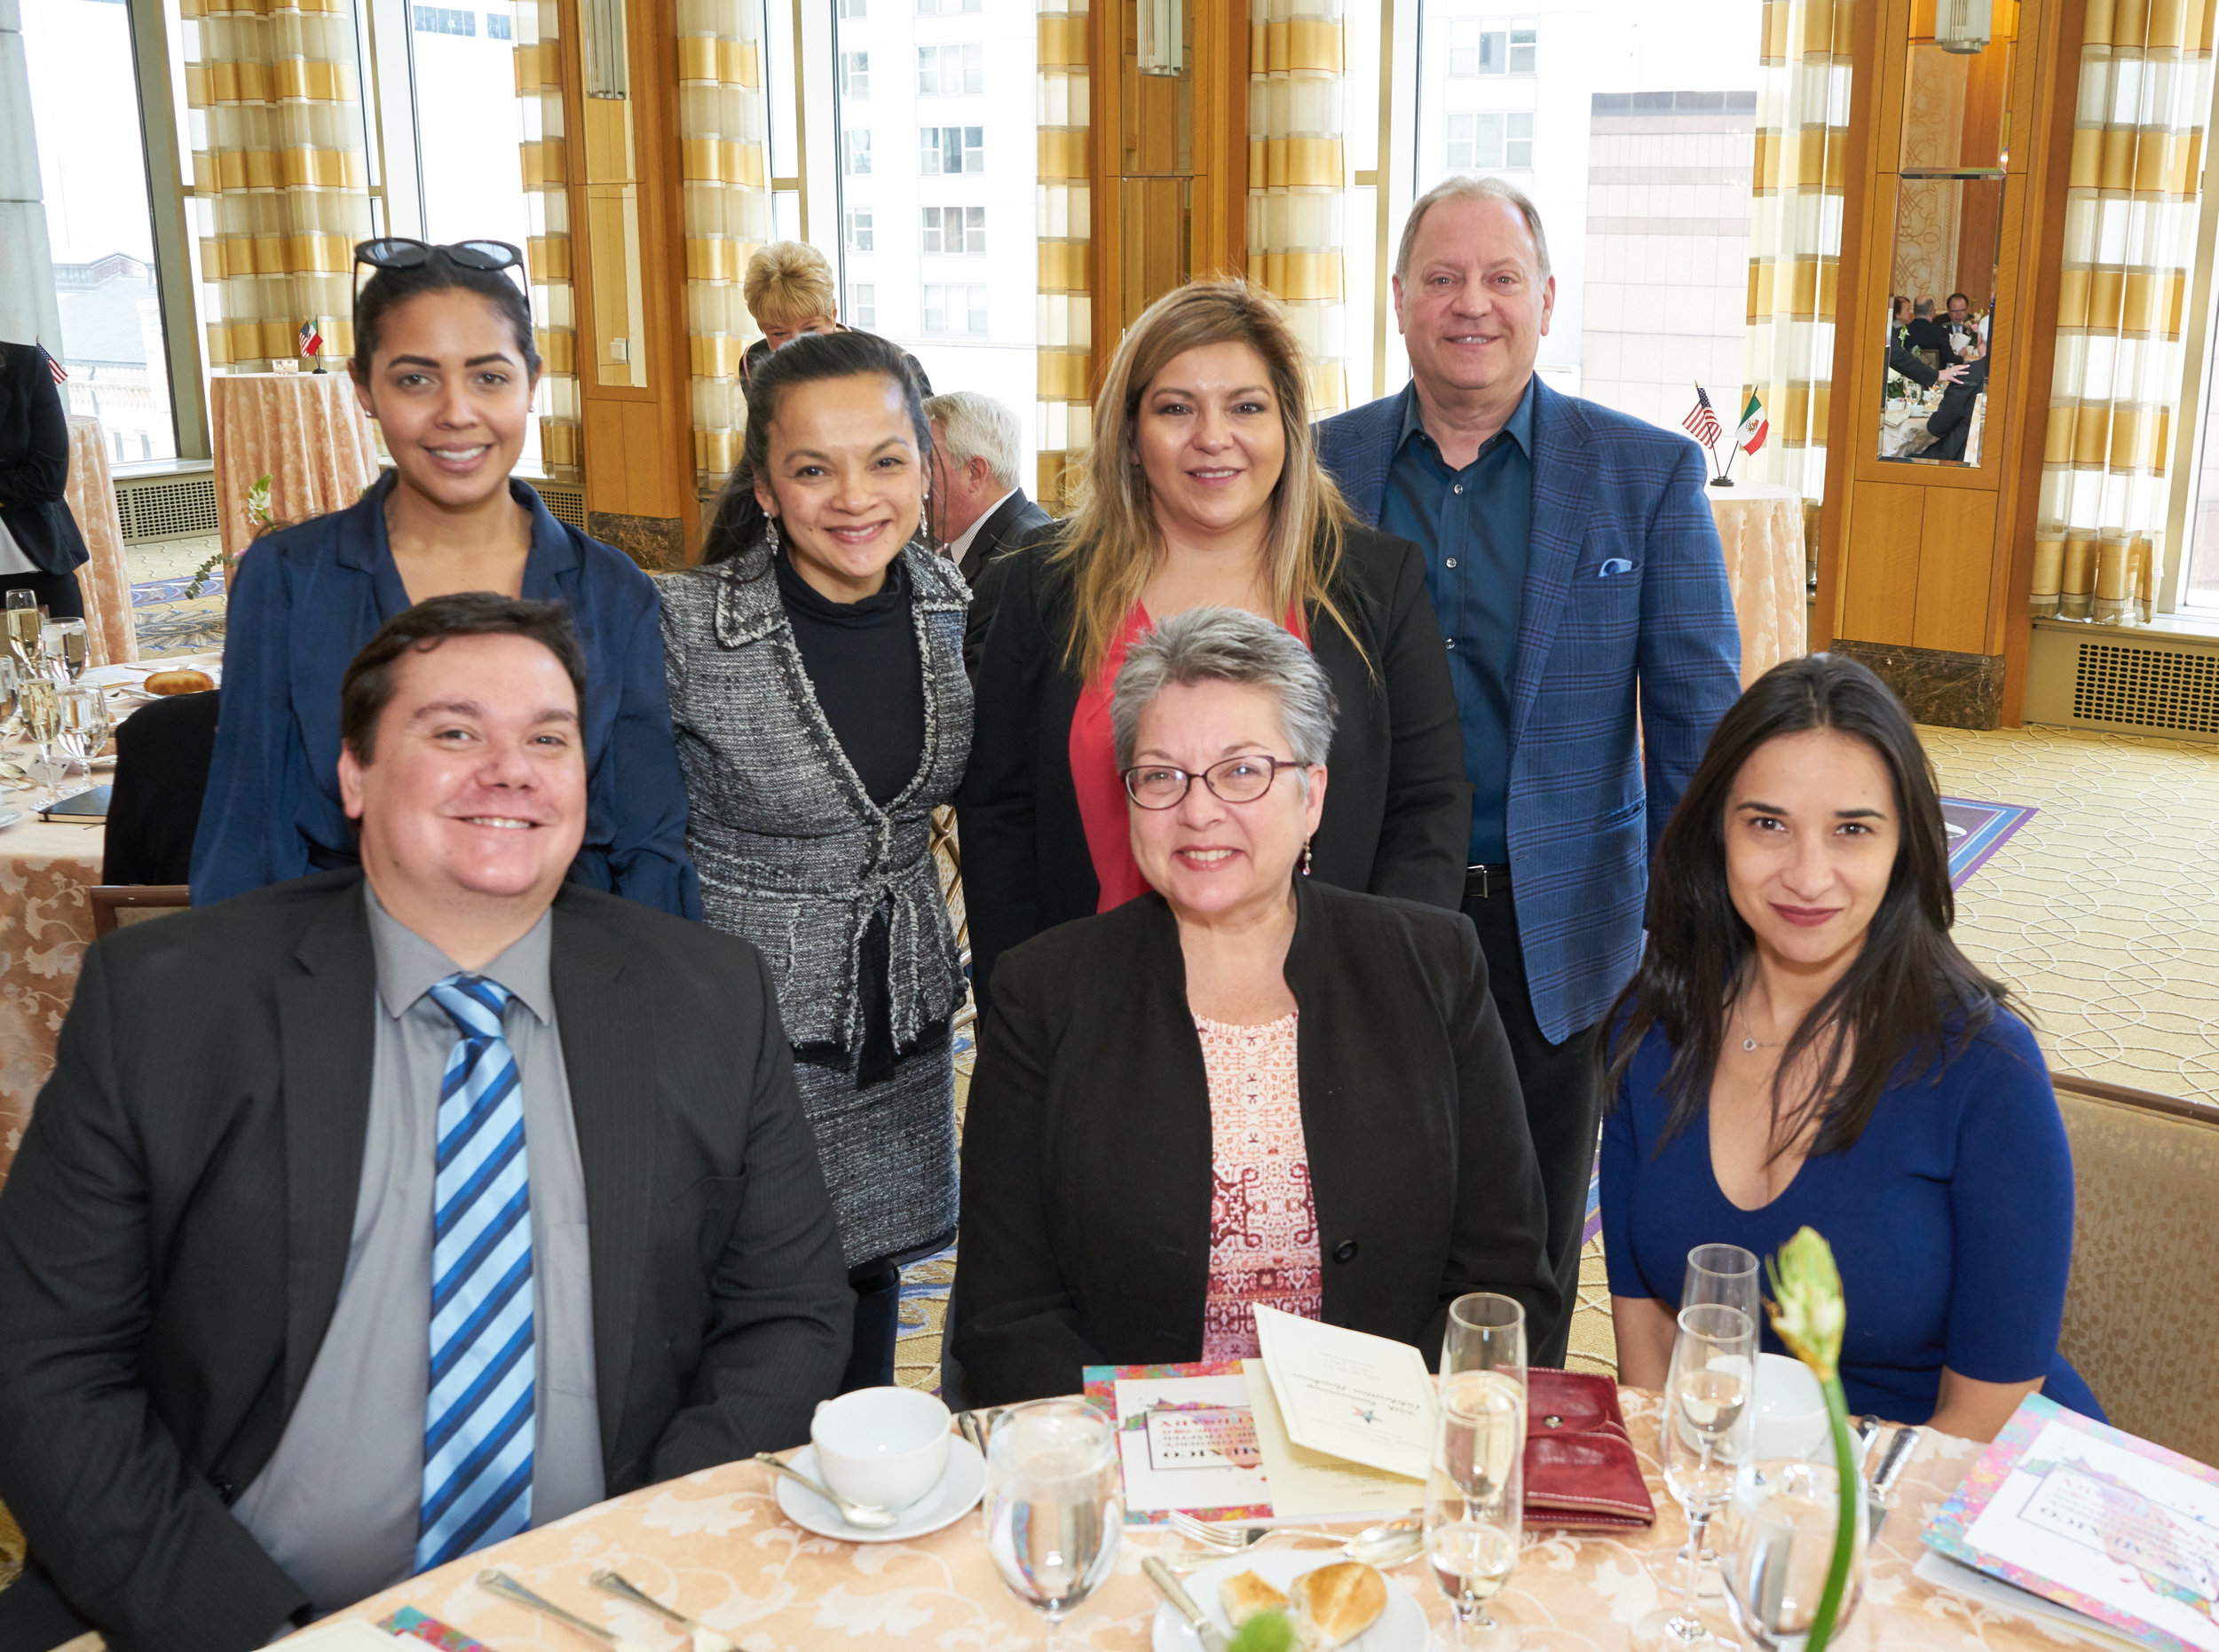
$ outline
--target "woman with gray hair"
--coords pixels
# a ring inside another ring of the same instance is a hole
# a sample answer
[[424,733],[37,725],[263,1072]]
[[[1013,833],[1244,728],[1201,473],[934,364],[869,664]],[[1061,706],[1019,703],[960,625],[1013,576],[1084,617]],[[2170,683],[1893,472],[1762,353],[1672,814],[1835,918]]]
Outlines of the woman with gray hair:
[[979,1404],[1077,1391],[1083,1366],[1254,1356],[1258,1304],[1433,1348],[1453,1298],[1475,1289],[1505,1292],[1545,1320],[1559,1295],[1544,1261],[1542,1195],[1513,1066],[1471,922],[1456,912],[1339,889],[1302,874],[1326,799],[1336,698],[1313,653],[1286,628],[1240,609],[1208,605],[1172,616],[1133,641],[1116,679],[1110,717],[1134,855],[1150,890],[1116,909],[1053,928],[1007,953],[983,1030],[964,1135],[959,1268],[952,1314],[955,1375]]

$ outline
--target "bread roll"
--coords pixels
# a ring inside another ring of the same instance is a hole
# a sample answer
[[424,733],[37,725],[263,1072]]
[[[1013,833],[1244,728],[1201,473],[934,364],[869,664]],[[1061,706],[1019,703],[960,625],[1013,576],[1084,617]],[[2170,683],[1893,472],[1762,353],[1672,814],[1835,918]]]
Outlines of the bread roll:
[[155,671],[148,676],[145,683],[146,691],[154,695],[168,696],[208,692],[216,687],[213,679],[204,672],[188,667]]
[[1339,1647],[1359,1636],[1380,1616],[1387,1605],[1387,1586],[1381,1572],[1362,1562],[1344,1561],[1319,1568],[1296,1577],[1291,1585],[1291,1601],[1320,1646]]
[[1236,1629],[1260,1612],[1269,1610],[1285,1611],[1289,1605],[1289,1598],[1251,1570],[1240,1572],[1227,1578],[1220,1585],[1220,1599],[1229,1623]]

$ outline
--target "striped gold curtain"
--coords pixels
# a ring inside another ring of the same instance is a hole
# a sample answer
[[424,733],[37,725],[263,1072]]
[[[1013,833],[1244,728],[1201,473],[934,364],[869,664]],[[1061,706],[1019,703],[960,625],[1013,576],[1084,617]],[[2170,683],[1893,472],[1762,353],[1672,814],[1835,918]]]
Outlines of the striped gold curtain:
[[1345,44],[1341,0],[1251,0],[1247,254],[1249,279],[1281,297],[1311,358],[1310,412],[1318,417],[1346,407],[1345,286],[1341,246],[1346,176],[1343,146]]
[[1091,202],[1087,162],[1090,100],[1087,0],[1038,0],[1038,291],[1036,352],[1038,406],[1038,453],[1035,494],[1047,510],[1061,513],[1066,496],[1064,468],[1091,439],[1091,297],[1088,270]]
[[535,337],[543,361],[539,399],[542,466],[552,478],[575,479],[582,464],[567,188],[567,162],[559,57],[557,0],[516,0],[514,6],[515,67],[522,129],[521,167],[529,217],[528,271]]
[[705,488],[720,483],[735,466],[744,443],[746,407],[740,379],[741,355],[760,334],[743,302],[741,283],[748,258],[771,238],[761,0],[678,0],[679,109],[692,391],[694,456],[698,480]]
[[208,357],[210,366],[252,370],[297,353],[300,324],[314,318],[334,359],[351,352],[351,246],[372,233],[354,18],[351,0],[181,0],[188,104],[194,114],[193,169],[201,245]]
[[2115,623],[2149,620],[2169,501],[2166,478],[2171,417],[2183,382],[2182,327],[2194,250],[2213,35],[2213,0],[2089,0],[2086,12],[2067,207],[2057,349],[2037,523],[2032,612]]
[[[1813,500],[1821,498],[1847,158],[1852,72],[1851,27],[1854,0],[1765,0],[1762,12],[1761,69],[1754,161],[1745,375],[1765,406],[1773,433],[1744,473],[1752,480],[1784,484]],[[1739,407],[1719,411],[1731,430]]]

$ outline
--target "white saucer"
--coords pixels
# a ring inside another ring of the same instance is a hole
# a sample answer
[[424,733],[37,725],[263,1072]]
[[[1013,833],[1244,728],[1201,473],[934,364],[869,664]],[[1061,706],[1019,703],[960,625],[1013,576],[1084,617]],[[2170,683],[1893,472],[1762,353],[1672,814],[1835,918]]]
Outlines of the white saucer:
[[[1200,1569],[1182,1581],[1190,1597],[1230,1637],[1231,1624],[1220,1601],[1220,1589],[1225,1579],[1249,1570],[1283,1593],[1295,1577],[1345,1558],[1333,1550],[1272,1550],[1243,1553]],[[1415,1599],[1389,1576],[1387,1609],[1362,1634],[1343,1644],[1346,1652],[1425,1652],[1430,1633],[1425,1612]],[[1201,1641],[1192,1627],[1166,1602],[1161,1602],[1151,1623],[1152,1652],[1200,1652]]]
[[0,829],[4,829],[20,822],[25,817],[22,810],[12,809],[0,810]]
[[[825,1499],[784,1475],[776,1479],[776,1498],[781,1512],[798,1525],[818,1535],[847,1542],[871,1543],[905,1540],[937,1531],[963,1517],[977,1505],[983,1490],[986,1466],[978,1450],[959,1436],[951,1436],[946,1465],[938,1483],[916,1503],[903,1511],[893,1526],[866,1529],[852,1526]],[[813,1446],[806,1446],[788,1461],[796,1471],[817,1479],[818,1473]]]

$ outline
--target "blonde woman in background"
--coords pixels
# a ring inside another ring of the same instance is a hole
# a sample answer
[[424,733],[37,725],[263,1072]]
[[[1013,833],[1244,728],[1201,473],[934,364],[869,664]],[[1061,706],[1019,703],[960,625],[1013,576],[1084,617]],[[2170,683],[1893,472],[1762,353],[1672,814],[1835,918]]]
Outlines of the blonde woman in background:
[[[770,243],[758,249],[750,259],[743,278],[742,296],[749,312],[763,336],[743,355],[741,375],[743,388],[771,353],[803,336],[851,330],[839,322],[838,285],[832,268],[821,253],[807,242],[788,241]],[[921,398],[934,394],[928,378],[913,355],[904,356]]]
[[1331,755],[1333,784],[1302,860],[1306,873],[1342,887],[1455,909],[1462,899],[1470,806],[1456,702],[1417,547],[1355,524],[1313,453],[1306,359],[1275,298],[1241,281],[1193,282],[1155,303],[1124,336],[1098,397],[1074,515],[1053,539],[999,558],[979,601],[993,605],[976,676],[976,724],[969,769],[958,798],[975,993],[986,1008],[999,953],[1058,923],[1117,907],[1150,887],[1134,858],[1110,723],[1110,689],[1131,644],[1161,620],[1206,605],[1244,609],[1283,626],[1310,646],[1342,710]]

